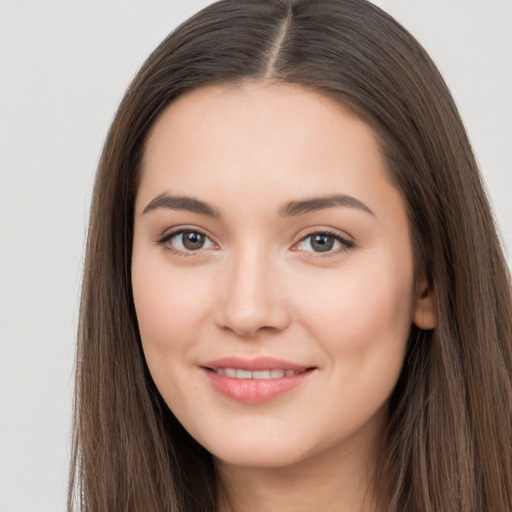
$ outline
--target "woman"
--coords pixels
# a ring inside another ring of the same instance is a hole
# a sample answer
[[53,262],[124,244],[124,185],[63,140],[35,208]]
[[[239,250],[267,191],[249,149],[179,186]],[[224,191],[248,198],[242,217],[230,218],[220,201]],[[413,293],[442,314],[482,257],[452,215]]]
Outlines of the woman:
[[415,40],[385,13],[363,0],[225,0],[207,7],[172,33],[148,59],[126,93],[107,138],[95,185],[83,288],[78,356],[74,454],[69,509],[78,501],[82,510],[248,511],[252,510],[457,511],[506,511],[512,508],[512,305],[510,281],[474,157],[453,100],[433,63]]

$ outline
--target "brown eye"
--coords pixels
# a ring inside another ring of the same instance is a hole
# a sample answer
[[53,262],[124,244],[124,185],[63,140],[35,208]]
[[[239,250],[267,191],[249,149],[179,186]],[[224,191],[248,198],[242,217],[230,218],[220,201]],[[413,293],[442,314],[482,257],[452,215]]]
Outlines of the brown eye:
[[200,233],[192,231],[186,231],[181,234],[182,239],[182,243],[185,249],[193,251],[193,250],[197,250],[203,248],[205,241],[205,236]]
[[319,252],[326,252],[331,250],[334,246],[335,240],[332,236],[324,234],[318,234],[311,236],[310,244],[314,251]]
[[190,230],[182,230],[169,234],[159,241],[159,243],[165,246],[173,252],[180,253],[188,253],[205,249],[210,249],[215,247],[215,245],[208,236],[198,231]]
[[341,250],[353,247],[353,243],[337,235],[332,234],[328,232],[316,232],[304,237],[297,245],[298,250],[316,253],[330,253],[328,252],[336,253]]

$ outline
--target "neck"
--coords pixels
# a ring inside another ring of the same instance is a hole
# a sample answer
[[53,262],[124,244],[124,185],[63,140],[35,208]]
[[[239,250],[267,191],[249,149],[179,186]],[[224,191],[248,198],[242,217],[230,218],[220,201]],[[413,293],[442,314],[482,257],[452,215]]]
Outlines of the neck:
[[307,458],[299,462],[282,467],[252,467],[236,466],[217,460],[216,463],[220,486],[219,512],[340,512],[379,512],[372,496],[372,482],[375,471],[375,457],[377,446],[367,447],[363,450],[346,451],[341,447],[332,447],[327,451]]

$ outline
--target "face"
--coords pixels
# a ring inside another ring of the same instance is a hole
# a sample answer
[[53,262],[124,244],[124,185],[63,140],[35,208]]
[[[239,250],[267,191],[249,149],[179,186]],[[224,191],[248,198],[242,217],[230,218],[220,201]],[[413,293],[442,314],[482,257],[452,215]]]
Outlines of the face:
[[414,282],[413,258],[406,213],[401,194],[390,184],[372,129],[329,99],[296,86],[257,83],[234,87],[208,87],[186,94],[169,106],[154,124],[147,141],[136,203],[132,272],[134,299],[145,356],[153,379],[170,409],[194,438],[224,463],[264,467],[286,466],[326,453],[346,453],[366,449],[381,438],[386,419],[386,405],[401,370],[410,327],[417,316],[425,317],[425,296]]

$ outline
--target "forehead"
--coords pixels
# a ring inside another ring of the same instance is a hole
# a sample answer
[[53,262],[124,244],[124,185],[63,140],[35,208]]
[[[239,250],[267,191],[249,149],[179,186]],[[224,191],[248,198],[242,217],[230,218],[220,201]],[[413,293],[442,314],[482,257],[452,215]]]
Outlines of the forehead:
[[247,201],[244,206],[268,201],[269,193],[278,201],[286,201],[292,198],[330,193],[358,193],[361,200],[371,201],[379,189],[391,187],[386,175],[385,165],[372,128],[348,112],[334,100],[299,86],[284,84],[252,83],[239,86],[207,87],[195,90],[180,97],[159,116],[148,136],[141,170],[142,174],[137,203],[138,210],[156,195],[166,192],[213,197],[227,207],[235,199]]

